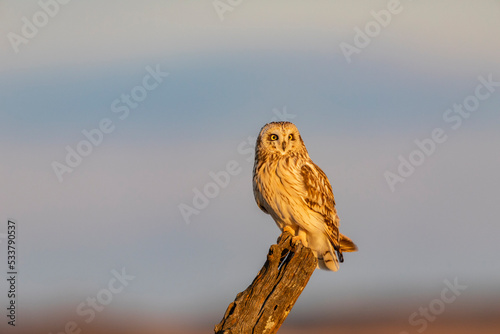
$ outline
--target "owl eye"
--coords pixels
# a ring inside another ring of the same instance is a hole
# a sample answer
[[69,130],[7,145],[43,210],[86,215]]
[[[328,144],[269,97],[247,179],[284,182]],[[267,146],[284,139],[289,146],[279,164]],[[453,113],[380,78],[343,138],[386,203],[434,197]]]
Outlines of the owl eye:
[[290,140],[294,140],[294,138],[293,134],[289,134],[288,139]]
[[272,134],[270,137],[271,140],[274,141],[278,140],[278,136],[276,134]]

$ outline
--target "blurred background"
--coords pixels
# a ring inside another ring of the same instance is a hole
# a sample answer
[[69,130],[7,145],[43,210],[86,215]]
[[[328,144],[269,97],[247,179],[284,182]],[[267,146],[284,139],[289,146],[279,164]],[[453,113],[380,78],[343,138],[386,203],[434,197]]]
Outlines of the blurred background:
[[[332,183],[343,232],[357,243],[360,252],[347,254],[338,272],[316,271],[279,333],[498,333],[500,329],[500,265],[498,261],[500,226],[496,211],[500,196],[500,39],[500,2],[496,1],[284,1],[116,1],[0,0],[0,273],[7,278],[7,220],[17,221],[17,315],[15,328],[7,324],[7,279],[0,283],[1,333],[177,333],[208,333],[220,321],[229,303],[252,282],[280,233],[273,220],[255,206],[251,184],[254,141],[262,125],[273,120],[287,120],[296,123],[312,158],[325,172]],[[435,128],[441,133],[440,142],[430,139]],[[416,141],[427,143],[427,154],[417,145]]]

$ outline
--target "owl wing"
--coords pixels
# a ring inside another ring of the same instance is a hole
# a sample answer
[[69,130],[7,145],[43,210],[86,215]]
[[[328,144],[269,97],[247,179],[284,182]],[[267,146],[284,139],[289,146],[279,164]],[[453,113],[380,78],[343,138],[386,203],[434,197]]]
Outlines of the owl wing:
[[309,209],[318,213],[324,218],[325,228],[325,232],[337,251],[340,245],[339,224],[339,219],[335,207],[335,201],[331,185],[326,175],[317,165],[311,161],[304,164],[300,169],[300,173],[304,190],[302,196],[303,200]]

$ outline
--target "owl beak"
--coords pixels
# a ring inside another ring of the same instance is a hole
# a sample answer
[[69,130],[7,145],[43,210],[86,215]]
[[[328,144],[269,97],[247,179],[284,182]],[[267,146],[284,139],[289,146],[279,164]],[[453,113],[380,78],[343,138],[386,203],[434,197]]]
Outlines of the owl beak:
[[282,144],[282,148],[284,152],[286,148],[286,143],[287,145],[286,141],[283,141]]

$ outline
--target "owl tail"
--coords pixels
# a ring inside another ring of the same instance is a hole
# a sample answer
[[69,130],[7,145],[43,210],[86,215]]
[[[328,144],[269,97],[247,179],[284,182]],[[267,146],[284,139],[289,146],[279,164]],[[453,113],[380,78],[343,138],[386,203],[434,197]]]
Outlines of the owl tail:
[[339,267],[339,263],[344,261],[342,252],[353,252],[358,250],[358,249],[354,242],[349,238],[344,235],[340,234],[340,245],[336,247],[330,244],[328,251],[324,252],[321,257],[318,257],[318,267],[325,270],[338,271]]
[[335,251],[331,244],[328,241],[328,250],[321,255],[323,256],[318,256],[318,266],[320,269],[334,271],[338,271],[339,267],[339,262],[335,253]]
[[358,249],[354,242],[349,238],[342,234],[340,234],[340,252],[354,252],[358,250]]
[[353,252],[358,250],[357,246],[354,243],[351,239],[342,234],[340,234],[340,245],[335,247],[339,261],[342,263],[344,262],[343,254],[341,253],[346,252]]
[[339,267],[339,263],[338,262],[337,257],[333,251],[330,251],[323,254],[323,258],[322,259],[318,259],[318,266],[320,269],[334,271],[338,271]]

